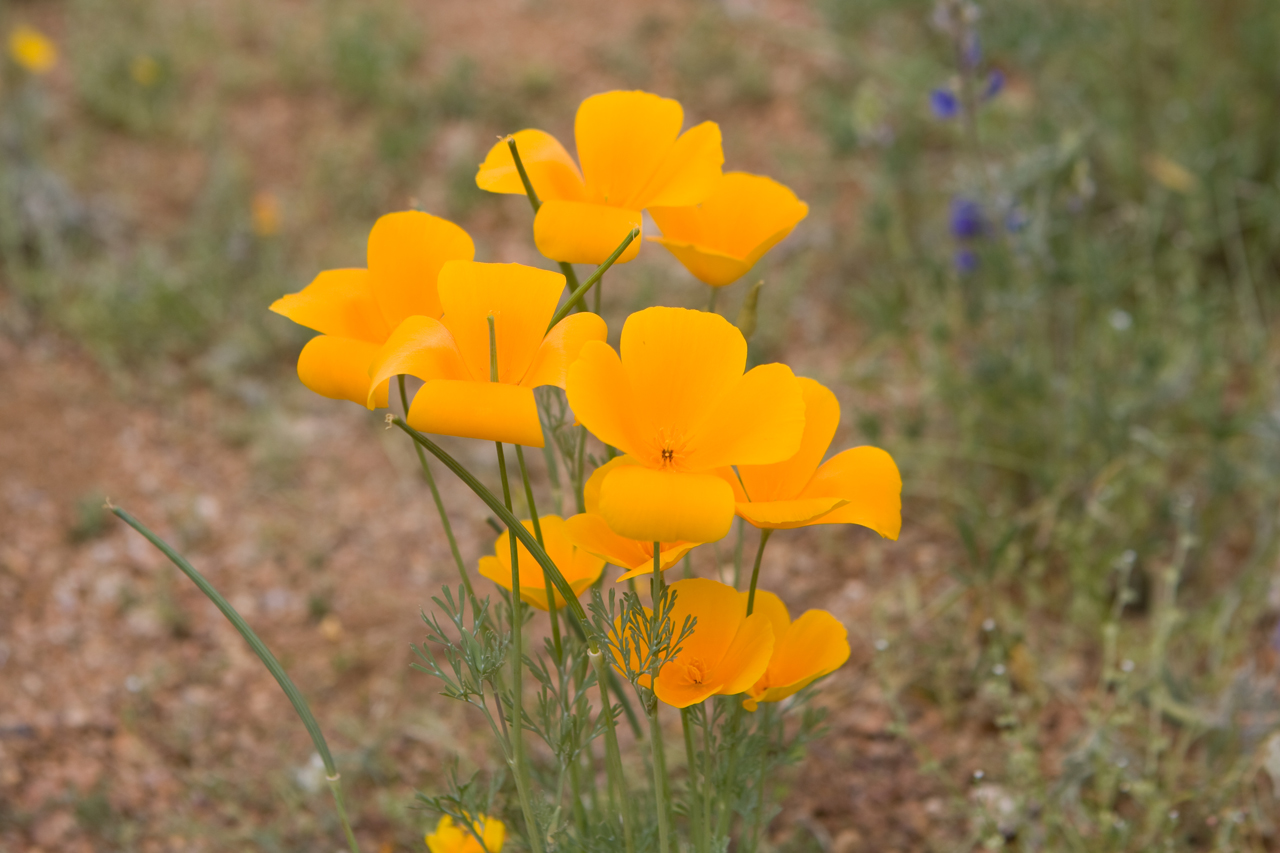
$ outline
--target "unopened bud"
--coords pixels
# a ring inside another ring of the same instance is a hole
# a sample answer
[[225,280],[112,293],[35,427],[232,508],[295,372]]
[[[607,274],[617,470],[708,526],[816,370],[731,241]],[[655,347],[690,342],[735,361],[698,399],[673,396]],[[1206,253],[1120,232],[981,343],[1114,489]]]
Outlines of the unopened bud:
[[757,310],[759,294],[763,284],[763,279],[751,286],[746,296],[737,318],[736,324],[746,340],[750,340],[756,329],[758,314]]

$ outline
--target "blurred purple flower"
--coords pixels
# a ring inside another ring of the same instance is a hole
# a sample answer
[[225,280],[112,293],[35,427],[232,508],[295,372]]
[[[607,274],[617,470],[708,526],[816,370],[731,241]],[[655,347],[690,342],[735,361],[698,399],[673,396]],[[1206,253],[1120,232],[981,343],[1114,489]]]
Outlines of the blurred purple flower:
[[949,120],[955,118],[959,111],[959,100],[953,91],[946,88],[937,88],[930,93],[930,106],[935,116],[942,120]]
[[963,275],[971,274],[976,271],[979,265],[979,259],[977,253],[973,250],[969,248],[961,248],[955,252],[953,261],[957,272]]
[[1005,83],[1005,75],[998,69],[990,72],[982,96],[985,101],[995,97],[1003,90]]
[[985,228],[981,206],[975,200],[957,197],[952,200],[950,215],[950,229],[953,236],[959,240],[964,241],[977,239],[983,235]]

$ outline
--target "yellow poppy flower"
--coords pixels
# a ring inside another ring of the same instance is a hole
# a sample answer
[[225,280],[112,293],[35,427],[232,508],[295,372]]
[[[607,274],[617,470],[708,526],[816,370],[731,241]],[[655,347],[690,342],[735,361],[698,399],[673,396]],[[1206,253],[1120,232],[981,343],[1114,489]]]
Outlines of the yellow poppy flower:
[[[683,109],[677,101],[641,91],[613,91],[588,97],[579,107],[575,122],[575,137],[581,170],[557,139],[541,130],[523,130],[514,135],[523,165],[542,204],[535,218],[534,235],[539,252],[560,262],[600,264],[616,249],[632,228],[641,228],[641,211],[652,206],[675,207],[697,204],[708,196],[721,176],[723,157],[719,127],[706,121],[682,133]],[[526,193],[505,139],[491,148],[476,177],[478,187],[492,192],[520,194]],[[639,249],[638,239],[618,258],[618,264],[634,259]]]
[[[505,826],[499,819],[480,814],[473,823],[474,834],[457,825],[452,818],[446,815],[441,817],[434,833],[430,833],[425,836],[425,841],[430,853],[500,853],[505,840]],[[483,847],[477,839],[476,834],[483,840]]]
[[[397,374],[411,374],[425,381],[413,400],[407,419],[410,426],[425,432],[541,447],[545,444],[532,388],[544,385],[564,386],[569,366],[584,346],[604,341],[608,330],[602,318],[589,312],[572,313],[547,331],[566,283],[564,275],[523,265],[449,261],[441,268],[437,286],[444,317],[414,316],[402,323],[372,360],[369,379],[373,386]],[[489,317],[493,316],[498,381],[491,382]]]
[[[744,707],[750,711],[756,710],[757,702],[777,702],[794,694],[815,680],[836,670],[846,662],[850,654],[846,628],[830,613],[820,610],[809,610],[792,623],[785,604],[776,594],[757,589],[752,615],[763,615],[770,622],[775,640],[770,661],[762,677],[749,688]],[[745,610],[748,593],[742,591],[739,595]]]
[[901,476],[891,456],[882,449],[866,446],[845,450],[819,465],[835,433],[840,417],[839,403],[831,391],[812,379],[798,378],[805,405],[805,424],[799,452],[782,462],[766,465],[738,465],[736,476],[731,469],[722,469],[721,476],[735,494],[737,514],[758,528],[785,529],[818,524],[852,523],[868,527],[885,537],[897,540],[901,526]]
[[[765,674],[774,645],[773,628],[767,616],[757,613],[747,616],[745,599],[732,587],[714,580],[694,578],[677,581],[669,587],[676,597],[671,614],[671,622],[677,635],[686,618],[692,615],[696,620],[692,634],[682,642],[678,653],[661,668],[655,681],[646,675],[638,679],[643,687],[651,685],[658,699],[680,709],[697,704],[714,695],[732,695],[744,692]],[[647,651],[633,648],[633,666]]]
[[616,535],[649,542],[710,542],[727,534],[735,511],[733,489],[715,471],[732,463],[762,465],[787,459],[798,451],[805,420],[800,388],[789,368],[781,364],[762,365],[744,373],[748,348],[740,331],[718,314],[656,306],[630,315],[621,331],[620,355],[603,342],[587,343],[569,370],[567,398],[580,423],[601,440],[629,455],[637,464],[616,466],[605,474],[600,485],[600,513]]
[[298,371],[302,383],[321,396],[352,401],[373,408],[387,405],[387,381],[370,384],[370,365],[378,351],[403,320],[413,315],[440,316],[442,309],[435,282],[442,265],[451,259],[470,260],[474,255],[474,243],[462,228],[446,220],[415,210],[384,215],[373,225],[368,242],[368,269],[333,269],[323,272],[302,291],[277,299],[269,309],[322,334],[307,343],[299,356]]
[[663,236],[647,238],[663,245],[698,279],[713,287],[731,284],[749,271],[767,251],[787,236],[807,214],[808,208],[789,188],[766,177],[740,172],[725,173],[709,197],[697,205],[680,207],[650,207],[650,213]]
[[[544,549],[576,594],[580,594],[598,579],[603,570],[605,560],[577,546],[570,536],[564,519],[554,515],[546,515],[539,518],[543,539]],[[547,585],[542,569],[524,545],[517,540],[521,584],[520,595],[523,601],[541,610],[548,610]],[[495,542],[495,556],[483,556],[479,562],[479,573],[510,591],[512,586],[509,532],[504,531]],[[552,586],[556,607],[563,608],[566,603],[564,597]],[[531,520],[523,520],[524,526],[533,533],[534,528]]]
[[19,25],[11,30],[8,43],[9,55],[15,63],[29,73],[38,75],[47,73],[56,65],[58,57],[57,50],[53,42],[37,30],[27,25]]
[[[636,464],[630,457],[620,456],[597,468],[584,484],[584,497],[585,511],[566,520],[568,534],[578,547],[596,555],[610,563],[624,568],[626,572],[618,578],[619,582],[643,574],[651,574],[653,570],[653,541],[641,541],[625,538],[613,532],[599,512],[601,482],[608,473],[621,465]],[[660,558],[660,569],[664,571],[674,565],[689,551],[700,543],[684,542],[663,542]]]

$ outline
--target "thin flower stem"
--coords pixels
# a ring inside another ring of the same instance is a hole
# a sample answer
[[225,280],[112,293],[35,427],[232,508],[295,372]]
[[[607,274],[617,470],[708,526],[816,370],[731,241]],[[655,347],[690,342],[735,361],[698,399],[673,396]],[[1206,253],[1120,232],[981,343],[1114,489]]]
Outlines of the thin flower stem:
[[[761,836],[765,827],[764,815],[765,803],[765,790],[769,765],[767,751],[761,761],[761,765],[757,788],[757,799],[750,851],[754,853],[759,850]],[[770,708],[767,704],[760,711],[762,718],[761,727],[767,749],[770,741],[770,725],[772,721]]]
[[705,703],[702,707],[702,720],[705,768],[703,776],[703,827],[706,838],[707,847],[711,848],[712,812],[713,793],[715,786],[715,774],[716,762],[712,748],[711,723],[709,712]]
[[570,586],[527,528],[516,519],[513,513],[463,466],[449,454],[424,435],[411,427],[401,418],[388,414],[387,423],[400,429],[439,460],[472,491],[476,494],[530,553],[567,602],[567,606],[588,645],[589,650],[599,651],[599,640],[591,628],[585,612]]
[[701,812],[699,804],[697,757],[693,739],[690,708],[681,708],[682,730],[685,744],[688,773],[688,812],[691,820],[697,853],[706,853],[707,849]]
[[[574,288],[565,303],[554,314],[548,326],[548,331],[571,312],[572,306],[581,301],[586,292],[603,278],[604,273],[611,267],[633,241],[639,237],[640,228],[633,228],[609,257],[580,285]],[[596,306],[598,312],[599,304],[597,291]]]
[[601,306],[603,283],[603,275],[601,275],[593,294],[593,312],[599,315],[601,311]]
[[340,783],[340,775],[323,734],[304,697],[270,650],[226,599],[185,559],[168,544],[127,511],[108,503],[108,508],[118,517],[143,536],[181,570],[214,604],[245,640],[284,691],[309,734],[326,771],[326,779],[334,798],[339,817],[352,853],[359,853],[359,845],[353,833],[346,811]]
[[[535,190],[525,168],[514,136],[508,136],[506,140],[515,165],[534,213],[536,217],[542,203]],[[577,289],[578,283],[575,271],[571,264],[559,261],[559,265],[569,284],[571,291]]]
[[708,312],[715,313],[719,288],[708,285],[710,291],[707,310]]
[[759,572],[765,547],[773,531],[769,528],[762,528],[759,545],[755,559],[750,582],[746,612],[748,616],[752,615]]
[[741,571],[743,554],[745,521],[740,518],[737,521],[737,534],[734,552],[734,578],[733,585],[736,590],[741,582]]
[[[479,603],[475,595],[443,502],[425,454],[420,446],[415,443],[414,447],[417,454],[424,477],[428,484],[462,582],[474,610],[478,613]],[[409,410],[405,385],[405,378],[402,373],[398,378],[400,396],[406,418]]]
[[730,699],[733,703],[723,742],[731,745],[727,770],[725,788],[720,806],[713,846],[722,838],[727,838],[732,811],[732,787],[736,775],[739,752],[737,736],[742,711],[740,703],[735,699]]
[[598,649],[587,652],[595,670],[605,721],[606,765],[613,808],[621,815],[623,825],[626,853],[635,853],[635,843],[631,803],[623,771],[612,708],[607,687],[606,667],[603,652]]
[[[517,444],[515,448],[523,482],[524,489],[532,520],[536,541],[545,549],[545,542],[529,476],[527,470],[522,447]],[[562,645],[556,605],[554,588],[547,588],[544,580],[544,586],[547,597],[548,610],[552,633],[554,650],[558,663],[563,659]]]
[[[669,850],[668,801],[664,747],[658,712],[659,702],[655,692],[649,702],[649,719],[652,754],[655,807],[659,833],[658,853],[665,853]],[[651,595],[653,618],[651,634],[656,640],[663,588],[663,579],[661,571],[661,542],[655,541],[653,545],[654,560],[651,581]],[[655,663],[650,666],[651,686],[656,689],[659,668]],[[652,654],[656,658],[658,650],[653,650]]]
[[[533,813],[529,790],[530,780],[524,748],[523,725],[523,608],[519,590],[520,586],[517,537],[509,536],[512,579],[511,607],[512,613],[512,664],[513,674],[512,697],[512,732],[515,767],[515,779],[528,834],[528,839],[532,853],[541,853],[542,847],[541,831]],[[512,503],[506,463],[502,443],[495,442],[505,508],[511,513]],[[492,317],[490,317],[491,341],[492,337]]]

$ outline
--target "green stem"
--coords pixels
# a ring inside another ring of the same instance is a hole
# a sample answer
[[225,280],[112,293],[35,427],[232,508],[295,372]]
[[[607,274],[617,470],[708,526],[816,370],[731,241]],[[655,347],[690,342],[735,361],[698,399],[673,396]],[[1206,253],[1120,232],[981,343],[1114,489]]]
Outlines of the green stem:
[[[526,497],[532,519],[535,537],[540,546],[545,549],[545,542],[542,532],[541,524],[532,489],[522,448],[518,443],[515,448]],[[557,613],[554,589],[546,587],[544,578],[544,586],[547,597],[549,616],[550,620],[555,654],[558,662],[562,660],[562,645]]]
[[715,776],[716,760],[712,747],[710,714],[704,703],[702,713],[705,767],[703,782],[703,824],[707,848],[711,848],[712,807],[713,793],[715,785]]
[[609,779],[610,797],[615,799],[612,806],[621,816],[623,825],[626,853],[635,853],[635,844],[631,803],[624,776],[612,707],[606,685],[607,679],[603,652],[597,649],[587,652],[595,670],[597,683],[600,693],[604,717],[606,722],[605,734],[606,750],[606,769]]
[[713,313],[716,311],[716,305],[719,288],[713,286],[709,286],[710,293],[709,297],[708,306],[706,310]]
[[688,812],[690,817],[696,848],[701,853],[706,853],[706,847],[701,812],[698,803],[697,757],[693,739],[690,708],[681,708],[682,729],[685,744],[688,772]]
[[720,838],[727,838],[732,811],[732,792],[740,750],[737,740],[737,736],[742,710],[740,702],[734,700],[725,737],[723,742],[731,745],[725,781],[724,798],[720,805],[713,847]]
[[752,833],[751,853],[756,853],[759,849],[760,839],[764,829],[765,788],[767,780],[767,771],[769,767],[767,750],[770,738],[769,732],[771,720],[771,708],[767,705],[759,712],[763,715],[761,725],[766,745],[766,754],[762,756],[760,772],[757,787],[757,801],[755,813],[755,820]]
[[[424,477],[428,484],[462,582],[473,608],[478,611],[479,605],[474,592],[442,499],[424,452],[416,442],[414,446]],[[409,410],[405,386],[405,378],[403,374],[398,376],[399,391],[406,417]]]
[[348,820],[340,783],[340,775],[323,734],[303,695],[289,677],[275,656],[240,615],[204,577],[184,558],[131,514],[123,509],[108,504],[108,508],[118,517],[142,535],[182,571],[213,603],[244,639],[275,679],[291,703],[311,738],[317,752],[320,756],[326,772],[326,778],[334,797],[336,806],[351,852],[358,853],[359,847]]
[[749,591],[747,605],[747,615],[749,616],[753,613],[754,602],[759,572],[765,547],[773,531],[769,528],[762,528],[759,545],[755,559],[749,587]]
[[601,306],[603,283],[602,285],[603,275],[601,275],[598,286],[596,286],[593,295],[593,312],[599,315],[601,312]]
[[411,427],[401,418],[388,414],[387,423],[400,429],[439,460],[480,498],[508,529],[529,551],[566,601],[568,612],[572,614],[588,645],[589,650],[598,651],[600,643],[591,628],[584,609],[574,594],[572,588],[527,528],[515,518],[514,514],[453,457],[424,435]]
[[[541,207],[541,202],[531,182],[524,165],[514,136],[508,136],[507,142],[516,168],[535,216]],[[578,285],[576,274],[571,264],[564,262],[558,263],[572,291],[577,289]]]
[[[616,261],[632,242],[638,237],[640,232],[640,228],[633,228],[609,257],[580,285],[574,288],[566,302],[554,314],[548,326],[548,331],[569,314],[573,306],[581,301],[585,293],[602,279],[604,274]],[[597,296],[597,310],[599,305]]]
[[[509,535],[512,578],[511,608],[512,612],[512,662],[513,674],[512,697],[512,732],[516,785],[528,833],[529,844],[534,853],[541,853],[542,847],[541,831],[534,816],[529,795],[530,782],[524,748],[523,727],[523,604],[520,593],[520,582],[517,538]],[[508,475],[502,443],[495,442],[505,507],[510,513],[512,505]],[[492,330],[492,316],[489,323]]]
[[[659,835],[658,853],[665,853],[669,850],[668,803],[668,793],[666,787],[666,772],[663,739],[658,716],[659,702],[655,692],[649,702],[650,739],[652,748],[654,796]],[[661,569],[661,543],[656,540],[653,544],[653,569],[651,579],[651,597],[653,617],[651,635],[656,643],[657,631],[657,621],[661,616],[661,598],[664,584]],[[650,665],[651,684],[656,687],[659,668],[655,663]],[[658,650],[652,651],[656,658]]]

